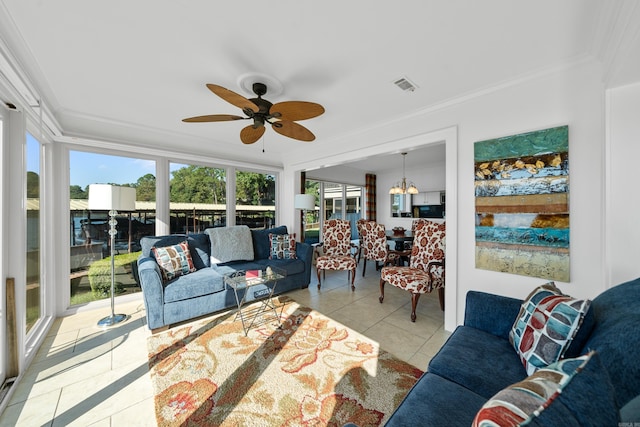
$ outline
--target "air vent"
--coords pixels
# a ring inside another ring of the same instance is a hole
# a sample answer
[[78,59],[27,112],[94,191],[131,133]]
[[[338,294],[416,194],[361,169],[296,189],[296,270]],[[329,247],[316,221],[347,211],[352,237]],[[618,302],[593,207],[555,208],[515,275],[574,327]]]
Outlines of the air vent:
[[394,84],[402,90],[405,91],[412,92],[416,90],[417,86],[411,81],[406,77],[402,77],[395,81],[394,80]]

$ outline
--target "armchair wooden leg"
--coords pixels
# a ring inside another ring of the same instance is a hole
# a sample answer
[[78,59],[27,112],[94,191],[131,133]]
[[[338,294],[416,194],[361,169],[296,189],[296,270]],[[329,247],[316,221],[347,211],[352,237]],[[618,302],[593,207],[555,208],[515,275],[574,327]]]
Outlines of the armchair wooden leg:
[[365,257],[363,265],[362,277],[366,276],[365,275],[366,267],[367,263],[367,259]]
[[382,303],[383,303],[384,297],[384,286],[385,282],[382,278],[380,281],[380,293],[379,302]]
[[318,285],[317,286],[319,290],[321,286],[321,280],[320,276],[321,274],[321,270],[317,269],[317,275],[318,281]]
[[441,310],[444,311],[444,288],[442,287],[438,289],[439,299]]
[[351,272],[351,287],[352,291],[355,291],[354,280],[355,280],[356,268],[354,268]]
[[420,296],[420,294],[418,293],[412,293],[412,304],[411,321],[414,322],[415,322],[416,318],[416,313],[415,313],[417,305],[418,300]]

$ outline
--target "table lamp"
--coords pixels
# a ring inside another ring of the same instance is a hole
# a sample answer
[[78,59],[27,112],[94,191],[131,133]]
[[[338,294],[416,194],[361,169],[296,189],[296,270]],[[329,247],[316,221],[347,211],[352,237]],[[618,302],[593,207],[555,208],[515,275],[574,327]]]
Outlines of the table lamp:
[[135,188],[104,184],[90,184],[89,191],[88,210],[105,210],[109,212],[109,223],[110,227],[109,231],[111,247],[111,315],[104,318],[98,322],[98,326],[106,328],[127,320],[129,316],[124,314],[115,314],[114,307],[115,279],[114,257],[115,253],[115,239],[117,232],[116,227],[117,223],[116,216],[119,211],[135,211],[136,193]]

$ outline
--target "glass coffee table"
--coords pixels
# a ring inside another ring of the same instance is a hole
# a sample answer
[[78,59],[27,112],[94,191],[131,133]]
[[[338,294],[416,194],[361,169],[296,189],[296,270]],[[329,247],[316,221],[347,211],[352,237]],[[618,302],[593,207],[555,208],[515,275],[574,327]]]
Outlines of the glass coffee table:
[[[278,281],[286,277],[286,271],[275,267],[268,267],[264,270],[242,270],[229,273],[224,276],[224,280],[225,286],[229,286],[234,290],[237,306],[236,319],[240,317],[245,335],[248,335],[248,331],[255,325],[257,325],[256,320],[260,317],[264,320],[263,324],[268,321],[273,316],[280,326],[280,317],[277,312],[276,307],[272,298]],[[246,305],[255,301],[261,301],[260,305],[251,309],[247,309]]]

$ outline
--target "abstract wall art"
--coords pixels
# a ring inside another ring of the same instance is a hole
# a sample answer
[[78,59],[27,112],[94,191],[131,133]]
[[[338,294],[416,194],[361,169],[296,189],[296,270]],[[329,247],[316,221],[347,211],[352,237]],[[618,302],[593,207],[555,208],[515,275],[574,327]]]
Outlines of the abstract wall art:
[[569,247],[569,154],[568,125],[478,142],[474,144],[475,180],[475,209],[476,213],[475,234],[476,239],[475,256],[476,268],[568,282],[570,278]]

